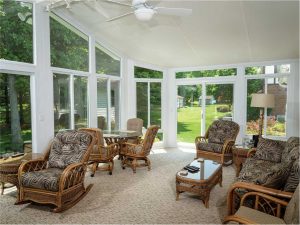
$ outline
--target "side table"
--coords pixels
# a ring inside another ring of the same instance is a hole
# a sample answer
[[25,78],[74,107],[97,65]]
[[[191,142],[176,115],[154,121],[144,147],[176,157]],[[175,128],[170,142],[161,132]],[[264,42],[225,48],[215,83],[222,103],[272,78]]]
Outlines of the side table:
[[25,154],[19,157],[5,159],[0,159],[0,176],[1,192],[1,196],[4,192],[5,187],[5,183],[9,183],[12,184],[17,187],[17,190],[19,188],[18,175],[18,170],[22,162],[34,159],[40,158],[43,154],[35,153],[34,154],[30,153],[25,153]]
[[242,164],[244,163],[247,158],[248,151],[252,148],[240,146],[234,146],[232,147],[233,157],[233,161],[236,167],[236,177],[238,176],[242,168]]

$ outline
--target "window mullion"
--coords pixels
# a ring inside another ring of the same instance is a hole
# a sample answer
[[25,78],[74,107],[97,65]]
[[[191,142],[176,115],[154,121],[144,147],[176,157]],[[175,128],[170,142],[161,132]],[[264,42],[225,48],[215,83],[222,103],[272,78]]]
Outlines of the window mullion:
[[147,87],[148,103],[147,102],[148,108],[147,106],[148,110],[148,128],[151,124],[150,117],[150,112],[151,108],[150,103],[150,82],[147,82],[148,86]]
[[108,122],[107,126],[108,130],[111,130],[111,81],[109,78],[107,81],[107,99],[108,97],[107,101],[108,99],[107,105],[108,109],[107,110],[107,124]]
[[71,125],[71,129],[75,129],[75,120],[74,115],[75,111],[74,98],[75,94],[74,96],[74,76],[72,73],[70,76],[70,117]]

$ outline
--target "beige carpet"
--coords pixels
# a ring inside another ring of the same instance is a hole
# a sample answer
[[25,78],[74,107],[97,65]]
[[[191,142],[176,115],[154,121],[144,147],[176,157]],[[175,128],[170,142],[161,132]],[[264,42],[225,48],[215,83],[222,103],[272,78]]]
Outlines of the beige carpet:
[[220,214],[224,214],[226,210],[225,203],[225,198],[229,185],[233,182],[235,175],[234,168],[231,166],[223,168],[223,187],[215,186],[211,193],[209,205],[209,209],[205,208],[201,200],[191,194],[185,193],[181,193],[179,201],[175,201],[175,173],[192,160],[196,154],[183,148],[176,149],[156,149],[150,157],[152,164],[152,170],[148,172],[146,168],[138,168],[135,175],[129,167],[122,171],[119,160],[115,160],[115,167],[112,177],[105,172],[99,171],[92,179],[88,174],[86,178],[86,183],[94,183],[94,186],[85,198],[72,208],[60,214],[50,213],[49,207],[29,204],[14,206],[16,191],[0,196],[0,223],[20,224],[29,223],[33,224],[37,223],[58,224],[66,223],[71,224],[77,223],[86,224],[90,223],[97,224],[195,224],[221,223]]

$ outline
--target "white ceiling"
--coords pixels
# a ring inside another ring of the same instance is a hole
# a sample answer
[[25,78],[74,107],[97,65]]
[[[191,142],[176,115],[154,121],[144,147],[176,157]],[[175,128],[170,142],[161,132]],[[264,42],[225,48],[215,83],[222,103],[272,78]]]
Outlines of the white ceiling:
[[[150,1],[155,5],[167,7],[180,7],[193,9],[193,15],[186,17],[182,17],[155,15],[151,22],[140,22],[133,15],[111,22],[106,22],[105,16],[113,17],[131,10],[131,8],[108,3],[102,0],[75,2],[69,10],[64,7],[57,8],[58,11],[63,12],[77,20],[90,31],[130,58],[143,62],[165,67],[180,67],[225,64],[299,58],[299,1]],[[129,3],[131,1],[122,1]]]

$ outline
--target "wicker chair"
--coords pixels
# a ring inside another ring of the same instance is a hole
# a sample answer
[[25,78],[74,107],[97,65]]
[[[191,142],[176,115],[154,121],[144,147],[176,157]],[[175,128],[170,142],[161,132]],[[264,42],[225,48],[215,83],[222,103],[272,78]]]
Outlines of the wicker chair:
[[[158,126],[153,125],[148,128],[144,139],[141,143],[137,144],[134,144],[126,142],[124,148],[122,149],[122,153],[124,157],[122,161],[122,168],[125,169],[125,165],[127,165],[131,167],[132,168],[134,173],[136,173],[136,167],[141,166],[148,166],[148,170],[152,169],[151,168],[151,163],[147,156],[149,155],[154,141],[159,128]],[[138,160],[142,160],[146,162],[143,164],[138,164]]]
[[88,133],[81,131],[65,131],[57,134],[56,136],[48,148],[43,158],[22,163],[18,171],[19,189],[19,200],[16,204],[22,204],[30,201],[45,204],[51,204],[57,206],[52,210],[55,212],[61,212],[73,206],[87,194],[93,185],[91,183],[86,189],[84,185],[84,180],[87,166],[87,162],[91,151],[95,143],[95,139]]
[[[229,216],[225,217],[224,223],[229,223],[227,222],[233,221],[237,222],[241,224],[299,224],[299,185],[294,193],[285,192],[268,188],[253,184],[239,182],[234,185],[229,192],[228,196],[229,210]],[[230,214],[232,213],[231,204],[229,204],[233,201],[231,193],[233,189],[237,188],[244,188],[250,190],[242,198],[240,203],[240,207],[235,214]],[[254,208],[250,208],[249,206],[244,206],[244,204],[248,199],[252,200]]]
[[140,141],[140,136],[142,136],[142,130],[143,124],[143,120],[139,118],[132,118],[127,120],[127,130],[134,131],[136,131],[138,133],[139,137],[135,138],[129,138],[127,142],[135,144],[138,144]]
[[[109,171],[109,174],[112,175],[112,172],[114,167],[114,163],[113,159],[118,153],[119,148],[118,144],[114,143],[113,143],[109,145],[105,145],[102,130],[101,130],[97,128],[82,128],[79,130],[82,130],[88,132],[92,134],[96,140],[96,144],[93,149],[90,155],[89,161],[93,164],[91,177],[93,177],[97,169],[102,170]],[[108,165],[107,167],[103,168],[98,168],[99,163],[107,163]]]
[[232,147],[234,144],[237,136],[239,132],[239,125],[233,121],[219,120],[215,120],[210,126],[206,132],[205,136],[199,136],[195,138],[196,152],[197,150],[196,156],[197,158],[202,157],[208,159],[214,160],[222,164],[224,164],[232,159]]

